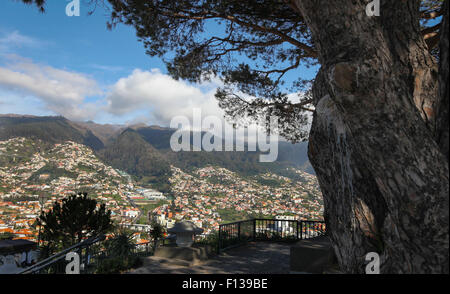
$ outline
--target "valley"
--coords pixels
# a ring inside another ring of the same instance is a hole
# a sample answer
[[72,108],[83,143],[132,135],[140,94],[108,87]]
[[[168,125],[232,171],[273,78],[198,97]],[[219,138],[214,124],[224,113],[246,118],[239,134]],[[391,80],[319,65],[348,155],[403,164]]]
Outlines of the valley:
[[[17,238],[36,240],[38,231],[34,224],[41,210],[50,209],[53,203],[66,196],[85,191],[99,203],[104,203],[111,212],[116,224],[147,224],[156,221],[166,227],[172,227],[179,220],[190,220],[203,229],[205,235],[215,232],[220,224],[255,217],[291,216],[300,219],[319,220],[323,218],[323,204],[319,187],[315,176],[295,165],[281,162],[260,164],[257,160],[258,152],[172,152],[166,143],[173,130],[146,126],[110,129],[97,137],[103,126],[98,125],[90,130],[59,117],[55,118],[26,118],[26,123],[34,132],[24,134],[19,126],[24,123],[22,119],[13,118],[12,123],[0,125],[0,233],[12,234]],[[136,240],[144,240],[145,236],[138,236]],[[55,124],[60,127],[53,130]],[[290,155],[284,151],[285,157]]]

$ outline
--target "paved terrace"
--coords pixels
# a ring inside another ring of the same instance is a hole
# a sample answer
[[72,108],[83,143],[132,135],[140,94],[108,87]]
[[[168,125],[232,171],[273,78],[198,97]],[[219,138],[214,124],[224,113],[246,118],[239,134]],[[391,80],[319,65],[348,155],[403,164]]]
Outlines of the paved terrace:
[[294,243],[258,242],[252,242],[247,245],[227,250],[221,254],[199,264],[192,266],[171,260],[155,257],[145,257],[143,266],[128,273],[133,274],[289,274],[290,248]]

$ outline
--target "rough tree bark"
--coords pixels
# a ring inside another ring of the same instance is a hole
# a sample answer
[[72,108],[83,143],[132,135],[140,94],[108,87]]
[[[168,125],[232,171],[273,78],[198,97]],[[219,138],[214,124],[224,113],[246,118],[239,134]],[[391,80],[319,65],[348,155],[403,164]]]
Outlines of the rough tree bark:
[[449,41],[448,37],[449,33],[449,1],[446,1],[444,5],[445,12],[443,20],[441,35],[440,48],[439,80],[440,100],[438,105],[436,129],[436,139],[442,151],[447,158],[447,162],[449,159],[449,81]]
[[[419,0],[397,1],[381,0],[381,16],[368,17],[365,12],[369,1],[327,0],[294,0],[297,6],[305,18],[319,50],[319,60],[322,66],[316,79],[313,91],[316,109],[309,141],[309,155],[318,177],[324,197],[325,217],[335,251],[342,270],[351,273],[365,273],[365,254],[374,251],[381,255],[381,273],[449,273],[449,195],[448,144],[446,148],[442,138],[448,135],[448,127],[442,121],[448,120],[448,87],[442,87],[439,96],[437,66],[429,53],[420,32],[419,21]],[[448,69],[448,64],[440,66],[441,73]],[[440,45],[448,50],[448,40]]]

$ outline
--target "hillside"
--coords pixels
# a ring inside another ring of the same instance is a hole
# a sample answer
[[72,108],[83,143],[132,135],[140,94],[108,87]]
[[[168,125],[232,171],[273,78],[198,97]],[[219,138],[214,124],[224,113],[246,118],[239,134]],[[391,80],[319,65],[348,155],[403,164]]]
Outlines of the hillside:
[[92,122],[73,122],[61,117],[46,117],[11,115],[0,115],[0,140],[6,140],[11,138],[20,137],[39,139],[44,143],[54,144],[69,141],[75,142],[91,147],[105,163],[133,175],[138,181],[164,191],[167,191],[171,165],[187,170],[204,167],[209,165],[220,166],[239,173],[244,176],[250,176],[271,171],[286,176],[291,176],[286,167],[293,167],[314,174],[307,157],[307,143],[292,144],[287,142],[279,142],[278,160],[273,163],[259,163],[259,152],[173,152],[170,148],[170,138],[175,130],[156,126],[136,125],[128,127],[117,125],[103,125]]
[[[149,224],[149,216],[156,217],[167,225],[172,225],[181,219],[193,221],[204,229],[207,234],[215,231],[220,223],[235,221],[252,217],[273,217],[277,215],[287,215],[310,219],[322,219],[323,205],[316,177],[293,168],[284,169],[290,176],[286,177],[270,172],[247,175],[219,166],[204,163],[204,167],[189,167],[189,169],[181,169],[169,164],[164,154],[151,146],[134,129],[127,129],[119,135],[115,143],[97,153],[85,145],[70,141],[52,144],[41,140],[21,137],[0,141],[0,225],[17,232],[25,227],[31,234],[24,237],[34,239],[37,233],[33,223],[41,209],[40,201],[42,195],[45,209],[51,207],[52,203],[66,196],[79,192],[87,192],[89,196],[106,205],[113,213],[113,218],[120,223],[134,223]],[[122,168],[118,169],[103,163],[105,159]],[[142,176],[130,176],[126,173],[142,174]],[[101,154],[105,158],[101,161],[97,154]],[[156,187],[162,194],[148,187]]]
[[95,197],[106,204],[117,215],[121,215],[121,210],[131,206],[125,198],[118,195],[122,193],[117,187],[130,183],[128,179],[120,174],[110,166],[106,165],[96,157],[91,148],[79,143],[69,141],[62,143],[46,144],[39,139],[19,138],[0,141],[0,180],[0,190],[4,201],[16,202],[26,199],[30,201],[37,201],[39,195],[45,195],[49,207],[53,201],[79,191],[88,192],[90,196]]
[[84,129],[80,127],[74,127],[73,123],[63,117],[47,117],[25,116],[0,116],[0,140],[6,140],[17,137],[23,137],[35,139],[39,139],[45,142],[54,143],[58,143],[66,141],[71,141],[86,145],[95,150],[99,150],[105,147],[104,146],[103,142],[88,129]]
[[119,135],[117,139],[111,144],[98,152],[99,157],[105,162],[116,168],[124,171],[131,175],[135,176],[136,180],[144,184],[148,184],[163,192],[169,192],[168,180],[170,176],[170,165],[168,160],[150,144],[149,144],[135,131],[131,129],[127,129]]

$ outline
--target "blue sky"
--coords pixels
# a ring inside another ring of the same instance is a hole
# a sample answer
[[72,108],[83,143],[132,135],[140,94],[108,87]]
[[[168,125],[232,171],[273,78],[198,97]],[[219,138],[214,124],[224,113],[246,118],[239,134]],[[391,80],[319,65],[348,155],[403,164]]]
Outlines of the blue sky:
[[[39,13],[35,6],[29,6],[13,0],[1,0],[0,5],[0,113],[13,113],[43,115],[62,115],[75,120],[93,120],[100,123],[135,123],[142,122],[153,124],[168,125],[170,118],[176,115],[189,115],[194,107],[201,107],[205,114],[218,115],[222,114],[214,100],[215,89],[221,82],[215,81],[199,85],[194,85],[181,81],[175,81],[166,75],[165,65],[157,58],[152,58],[146,55],[142,44],[137,41],[134,28],[120,25],[111,31],[106,29],[107,14],[102,8],[98,8],[91,17],[87,15],[89,8],[82,0],[80,17],[68,17],[65,12],[69,0],[48,0],[45,14]],[[302,69],[299,71],[310,79],[315,73],[315,69],[310,70]],[[295,72],[292,77],[300,73]]]
[[46,13],[42,14],[33,6],[24,5],[13,0],[2,0],[0,6],[0,33],[5,34],[15,31],[39,42],[39,46],[23,46],[15,49],[15,53],[42,63],[58,68],[63,68],[95,75],[97,79],[106,82],[114,82],[123,75],[129,73],[136,68],[146,69],[151,68],[158,68],[165,69],[164,64],[157,58],[152,58],[146,55],[142,44],[138,42],[133,28],[121,25],[111,31],[106,29],[107,16],[105,11],[98,7],[92,16],[88,16],[89,6],[81,4],[81,15],[77,17],[68,17],[65,13],[65,7],[71,1],[61,0],[49,0]]

